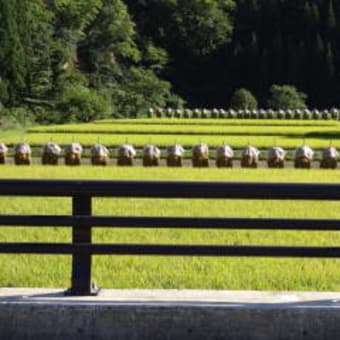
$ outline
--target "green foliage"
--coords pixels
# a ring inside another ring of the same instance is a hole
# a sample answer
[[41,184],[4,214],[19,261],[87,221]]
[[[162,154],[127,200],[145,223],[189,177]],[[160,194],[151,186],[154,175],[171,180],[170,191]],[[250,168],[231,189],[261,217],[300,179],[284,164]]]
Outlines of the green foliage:
[[110,0],[102,0],[102,3],[97,14],[84,32],[84,38],[79,44],[78,56],[84,64],[85,67],[93,70],[93,80],[96,86],[102,86],[118,80],[124,77],[125,72],[123,63],[138,62],[141,58],[141,54],[136,45],[134,40],[135,36],[135,29],[130,17],[125,6],[122,1]]
[[120,117],[133,117],[146,116],[149,107],[157,106],[164,107],[175,98],[171,92],[171,84],[161,79],[155,74],[167,64],[167,55],[165,51],[157,48],[150,42],[145,45],[144,54],[138,47],[135,40],[136,36],[135,27],[123,2],[112,0],[103,0],[97,16],[85,31],[86,35],[79,45],[79,55],[85,66],[93,71],[89,78],[91,84],[96,88],[102,90],[111,106],[112,115]]
[[[22,107],[35,114],[35,120],[43,122],[59,122],[70,117],[77,120],[80,115],[63,115],[57,108],[65,94],[65,87],[85,87],[91,92],[100,93],[109,107],[108,111],[112,117],[144,117],[149,107],[164,107],[181,108],[185,102],[188,107],[232,107],[236,110],[254,109],[256,100],[276,109],[305,108],[306,99],[302,93],[286,89],[268,99],[267,91],[274,84],[291,84],[308,95],[309,105],[320,109],[340,106],[339,94],[340,14],[340,2],[331,0],[274,1],[270,0],[55,0],[0,0],[0,107]],[[249,93],[230,101],[226,94],[240,88],[253,90],[257,98],[253,101]],[[264,118],[264,113],[255,114],[244,111],[235,113],[237,117],[255,117]],[[234,116],[234,113],[221,114],[212,112],[213,116]]]
[[61,122],[70,121],[70,122],[75,121],[87,122],[91,121],[95,119],[99,119],[109,115],[110,108],[106,100],[98,91],[82,86],[71,86],[65,88],[62,94],[59,102],[57,108]]
[[[306,101],[307,97],[306,94],[297,91],[297,89],[293,86],[285,85],[279,86],[281,85],[273,85],[270,89],[270,94],[267,103],[268,107],[275,109],[289,109],[306,108]],[[291,118],[293,117],[288,117]]]
[[73,33],[73,35],[77,34],[82,37],[83,31],[91,22],[98,12],[100,7],[102,6],[102,0],[89,0],[85,1],[81,0],[56,0],[54,3],[55,8],[54,8],[59,18],[63,20],[63,28],[61,28],[65,33],[68,31]]
[[[177,98],[172,96],[170,89],[171,87],[169,83],[161,80],[150,70],[134,67],[133,67],[126,73],[126,77],[119,88],[117,85],[112,93],[112,100],[116,109],[122,116],[129,117],[140,117],[147,116],[147,111],[149,107],[165,107],[174,102]],[[182,106],[183,101],[179,101],[177,105]]]
[[183,101],[172,93],[170,83],[161,79],[158,75],[168,62],[167,51],[157,47],[151,40],[139,47],[135,27],[125,4],[122,0],[58,0],[54,1],[44,0],[18,0],[8,1],[0,0],[0,105],[13,106],[27,106],[34,115],[36,120],[45,123],[75,121],[87,121],[108,115],[133,116],[144,115],[148,107],[156,105],[163,106],[176,103],[180,106]]
[[52,73],[50,53],[53,36],[53,24],[54,14],[48,9],[44,0],[23,0],[20,14],[21,18],[20,26],[21,30],[21,34],[24,45],[27,62],[28,71],[26,79],[27,88],[26,97],[21,99],[25,100],[28,98],[46,98],[52,89]]
[[5,103],[7,102],[9,98],[8,87],[8,81],[4,80],[0,80],[0,106],[4,105],[1,103]]
[[0,2],[0,72],[1,94],[1,100],[11,105],[15,105],[19,99],[19,93],[25,90],[25,80],[28,71],[27,67],[27,58],[25,54],[25,49],[19,27],[21,19],[19,15],[20,12],[21,2],[17,0],[8,1],[2,0]]
[[225,44],[228,40],[232,31],[232,26],[228,16],[230,11],[234,5],[233,1],[227,0],[220,0],[216,1],[206,0],[178,0],[169,2],[173,6],[172,22],[172,27],[176,30],[172,33],[177,37],[178,42],[188,51],[195,55],[207,55],[212,53]]
[[247,109],[251,110],[256,109],[257,109],[258,104],[256,99],[252,93],[249,90],[245,89],[239,89],[234,92],[234,93],[231,100],[231,107],[236,110]]
[[2,130],[7,129],[14,129],[14,128],[18,129],[29,126],[30,125],[34,122],[34,118],[30,112],[26,108],[20,107],[14,107],[10,108],[7,108],[0,110],[0,125]]
[[146,65],[151,69],[156,72],[160,72],[167,65],[168,61],[168,55],[165,49],[159,48],[154,45],[151,41],[147,41],[145,44],[145,52],[143,60],[143,63]]

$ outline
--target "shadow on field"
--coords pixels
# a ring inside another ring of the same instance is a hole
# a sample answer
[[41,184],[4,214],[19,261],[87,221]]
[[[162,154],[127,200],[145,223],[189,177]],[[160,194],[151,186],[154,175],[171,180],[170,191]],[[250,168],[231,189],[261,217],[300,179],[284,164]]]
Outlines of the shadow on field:
[[339,139],[340,137],[340,131],[329,131],[325,132],[310,132],[303,135],[307,138],[311,138],[328,139]]

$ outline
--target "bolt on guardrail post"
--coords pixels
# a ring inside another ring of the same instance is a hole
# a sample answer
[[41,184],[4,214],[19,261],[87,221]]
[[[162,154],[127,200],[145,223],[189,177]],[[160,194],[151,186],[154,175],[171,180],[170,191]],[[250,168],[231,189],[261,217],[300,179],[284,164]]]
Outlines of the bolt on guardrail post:
[[[68,295],[85,296],[98,294],[98,289],[91,282],[91,270],[92,254],[73,254],[72,259],[72,276],[71,287],[67,293]],[[92,213],[92,200],[90,196],[77,195],[72,197],[73,216],[78,216],[83,215],[90,216]],[[85,243],[90,244],[92,241],[92,231],[91,227],[84,227],[76,225],[73,225],[72,236],[72,241],[74,244],[79,243]]]

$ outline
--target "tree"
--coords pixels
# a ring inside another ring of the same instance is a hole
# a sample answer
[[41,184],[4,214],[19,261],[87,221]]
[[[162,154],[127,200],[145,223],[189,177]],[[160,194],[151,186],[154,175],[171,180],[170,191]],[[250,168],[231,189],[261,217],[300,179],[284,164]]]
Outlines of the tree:
[[21,91],[24,91],[26,86],[25,79],[27,75],[27,60],[24,47],[22,41],[19,30],[19,26],[20,18],[18,18],[19,9],[21,5],[20,1],[16,0],[9,1],[5,0],[0,0],[0,85],[0,102],[4,102],[10,105],[16,105],[19,100]]
[[231,102],[231,107],[234,109],[248,109],[252,110],[253,109],[257,109],[258,104],[256,99],[252,93],[248,90],[243,88],[235,91],[232,97]]
[[277,110],[282,109],[289,109],[306,108],[307,95],[301,92],[298,92],[294,86],[286,85],[273,85],[270,89],[270,95],[266,105],[270,108]]
[[225,101],[225,81],[222,76],[229,61],[221,55],[231,40],[233,29],[233,12],[236,6],[236,1],[231,0],[125,0],[129,7],[130,12],[136,24],[139,41],[151,41],[153,45],[167,51],[169,61],[162,69],[157,71],[158,75],[172,83],[174,91],[184,98],[193,106],[210,106],[223,105]]
[[110,108],[108,112],[114,116],[142,116],[149,106],[181,106],[184,98],[190,107],[213,107],[230,105],[225,93],[231,93],[236,89],[252,89],[261,103],[265,102],[268,89],[273,84],[293,84],[307,94],[312,106],[320,108],[339,104],[340,76],[340,1],[329,0],[169,0],[0,0],[0,106],[25,108],[33,112],[37,118],[48,122],[59,121],[58,116],[68,120],[68,116],[56,110],[65,99],[66,90],[76,89],[103,97]]
[[156,41],[164,45],[170,52],[175,50],[194,57],[202,57],[213,53],[224,45],[230,39],[233,27],[231,14],[235,6],[235,0],[145,0],[141,1],[131,0],[125,0],[129,7],[139,26],[140,31],[147,35],[150,34]]
[[232,25],[228,15],[234,5],[232,1],[222,0],[209,1],[205,0],[177,0],[172,16],[173,26],[175,29],[173,39],[177,40],[180,45],[181,43],[188,53],[195,55],[202,56],[207,55],[212,53],[221,47],[229,40],[232,29]]
[[26,101],[32,98],[39,100],[49,98],[52,87],[52,83],[51,52],[54,29],[53,24],[54,14],[50,11],[46,5],[46,1],[42,0],[21,0],[21,5],[19,15],[21,19],[20,26],[20,33],[26,55],[27,63],[27,75],[26,79],[27,89],[26,95],[22,99]]
[[159,79],[158,75],[168,60],[165,50],[157,48],[149,41],[145,41],[140,48],[136,41],[137,36],[134,24],[128,12],[125,3],[119,0],[102,0],[102,4],[93,21],[88,24],[84,32],[84,38],[78,43],[78,61],[83,71],[90,70],[88,78],[91,86],[99,90],[104,91],[112,106],[112,115],[137,117],[146,113],[148,108],[152,106],[165,106],[172,97],[171,84],[164,80]]
[[124,76],[124,69],[128,64],[140,62],[141,54],[135,42],[135,26],[130,17],[125,4],[119,0],[102,0],[102,3],[92,21],[89,23],[84,31],[84,37],[78,44],[77,51],[77,55],[81,68],[91,71],[94,76],[97,83],[95,86],[99,86],[118,81]]
[[102,95],[97,91],[84,86],[78,85],[80,86],[74,86],[66,87],[60,98],[57,108],[61,114],[58,115],[59,123],[70,122],[87,122],[109,116],[110,111],[110,107],[108,102],[103,95]]
[[330,0],[329,3],[327,10],[327,18],[326,20],[327,30],[330,37],[333,37],[333,35],[336,31],[338,26],[334,9],[333,2],[334,1]]

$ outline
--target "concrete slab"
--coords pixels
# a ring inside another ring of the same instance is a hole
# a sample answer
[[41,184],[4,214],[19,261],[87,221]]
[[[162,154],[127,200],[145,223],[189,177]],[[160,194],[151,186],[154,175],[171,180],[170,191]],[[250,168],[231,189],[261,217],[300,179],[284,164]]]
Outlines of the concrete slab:
[[98,296],[79,297],[65,296],[64,290],[56,289],[26,288],[0,288],[0,304],[9,303],[58,303],[85,304],[94,302],[98,304],[136,303],[161,304],[192,304],[196,305],[201,304],[206,306],[207,304],[229,306],[238,306],[245,305],[256,308],[258,305],[271,307],[312,308],[324,308],[322,307],[340,308],[340,292],[289,292],[261,291],[233,291],[211,290],[109,290],[105,289],[101,290]]
[[326,292],[272,292],[250,291],[170,290],[102,290],[98,297],[74,297],[64,296],[64,292],[58,289],[0,288],[0,339],[52,339],[115,339],[119,340],[132,339],[205,339],[269,339],[340,339],[340,293]]

